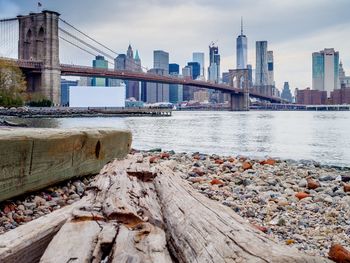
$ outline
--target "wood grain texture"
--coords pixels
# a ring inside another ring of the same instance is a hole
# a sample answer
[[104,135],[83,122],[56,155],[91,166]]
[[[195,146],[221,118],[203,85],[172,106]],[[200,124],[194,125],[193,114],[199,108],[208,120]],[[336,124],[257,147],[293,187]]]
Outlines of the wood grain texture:
[[29,192],[35,191],[71,178],[81,176],[99,173],[100,169],[108,162],[116,158],[124,158],[130,150],[131,140],[131,135],[129,132],[110,129],[103,129],[99,130],[91,129],[80,130],[42,129],[14,128],[4,128],[0,130],[0,201],[4,200]]
[[158,168],[160,174],[155,178],[155,185],[162,208],[163,216],[167,231],[168,245],[171,249],[172,254],[176,256],[179,262],[277,262],[293,263],[310,262],[318,263],[321,262],[332,262],[325,258],[308,256],[286,246],[278,244],[268,238],[263,234],[257,230],[253,229],[245,220],[236,214],[229,208],[207,198],[196,191],[184,180],[170,169],[166,163],[162,163]]
[[71,217],[71,213],[74,208],[80,205],[80,201],[74,204],[55,211],[49,214],[32,221],[0,236],[0,262],[13,263],[29,263],[38,262],[52,239],[66,221]]
[[105,166],[87,190],[88,194],[81,203],[71,214],[70,218],[53,238],[42,257],[40,262],[94,262],[126,262],[130,263],[143,262],[250,262],[323,263],[332,262],[325,258],[308,256],[294,249],[271,240],[266,235],[250,226],[247,221],[236,214],[229,208],[202,195],[192,188],[186,180],[182,179],[182,175],[173,171],[175,166],[174,162],[164,162],[151,169],[148,159],[140,160],[140,156],[128,156],[126,160],[112,162]]

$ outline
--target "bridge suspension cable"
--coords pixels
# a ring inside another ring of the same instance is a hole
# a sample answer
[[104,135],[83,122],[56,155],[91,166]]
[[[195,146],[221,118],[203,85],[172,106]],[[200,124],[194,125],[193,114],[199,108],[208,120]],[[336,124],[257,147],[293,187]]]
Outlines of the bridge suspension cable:
[[12,18],[14,19],[4,19],[0,20],[0,56],[6,57],[17,58],[18,54],[17,55],[18,43],[18,22],[17,18]]
[[[88,43],[88,42],[83,40],[79,37],[78,36],[68,32],[68,31],[60,27],[60,31],[65,34],[84,45],[95,51],[99,52],[100,55],[104,55],[106,57],[110,59],[112,59],[113,62],[107,61],[111,64],[114,65],[114,61],[115,57],[121,54],[117,52],[103,44],[87,34],[80,30],[70,23],[60,18],[60,21],[65,25],[74,30],[89,40],[100,46],[100,48],[97,47]],[[140,66],[133,60],[129,62],[133,64],[138,67]],[[141,66],[141,69],[148,71],[148,67]],[[105,51],[101,50],[101,47],[106,50]],[[107,53],[111,53],[114,55],[112,56]],[[75,44],[74,46],[78,47],[79,45]]]
[[[59,27],[59,30],[70,37],[76,40],[82,44],[100,53],[100,54],[105,56],[113,60],[114,60],[114,57],[95,47],[91,45],[85,41],[72,34],[65,30]],[[75,46],[79,47],[76,45],[75,45]]]
[[78,29],[74,26],[66,21],[60,18],[60,22],[61,21],[65,24],[77,31],[81,34],[83,35],[97,44],[98,44],[111,52],[115,55],[119,55],[119,54],[103,44],[96,40],[91,37],[85,33]]

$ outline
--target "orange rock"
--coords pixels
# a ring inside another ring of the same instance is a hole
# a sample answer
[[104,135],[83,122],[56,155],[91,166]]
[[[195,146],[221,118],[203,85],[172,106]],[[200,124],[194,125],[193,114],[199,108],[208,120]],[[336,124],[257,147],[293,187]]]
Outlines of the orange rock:
[[158,156],[153,156],[151,157],[150,157],[149,161],[150,163],[154,163],[158,162]]
[[350,192],[350,184],[344,184],[344,192]]
[[245,170],[252,169],[252,164],[249,162],[245,162],[242,164],[242,168]]
[[223,164],[224,162],[224,161],[220,159],[216,159],[215,162],[217,164]]
[[337,263],[346,263],[350,262],[350,252],[342,246],[339,244],[335,244],[331,246],[329,253],[329,258]]
[[263,165],[275,165],[276,164],[276,160],[272,159],[266,159],[268,160],[261,161],[260,164]]
[[215,179],[213,179],[210,183],[213,185],[223,185],[224,184],[221,180]]
[[197,174],[199,176],[203,176],[205,174],[203,170],[199,168],[196,167],[191,171]]
[[228,157],[228,161],[232,163],[235,162],[235,158],[231,158],[233,157],[229,158]]
[[286,245],[290,245],[295,243],[296,242],[292,239],[288,239],[287,241],[286,239]]
[[307,178],[307,187],[308,189],[312,189],[313,190],[318,188],[319,186],[320,188],[320,183],[313,180],[309,178],[308,180]]
[[305,198],[310,197],[310,194],[308,194],[303,192],[299,192],[294,195],[300,200]]
[[170,154],[168,153],[161,153],[160,156],[161,159],[168,159],[170,156]]

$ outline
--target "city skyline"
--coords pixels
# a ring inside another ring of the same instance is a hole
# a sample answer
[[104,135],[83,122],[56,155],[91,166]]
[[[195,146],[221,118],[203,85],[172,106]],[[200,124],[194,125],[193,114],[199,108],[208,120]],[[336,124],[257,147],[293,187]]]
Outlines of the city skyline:
[[[240,32],[240,18],[244,16],[244,29],[248,39],[248,63],[255,65],[255,41],[264,40],[269,41],[269,49],[274,50],[276,86],[281,90],[285,81],[289,81],[291,89],[312,87],[312,68],[311,61],[312,53],[327,47],[332,47],[338,50],[346,72],[350,69],[350,55],[346,46],[346,28],[350,21],[346,14],[346,10],[350,5],[347,1],[308,1],[304,3],[293,4],[289,1],[280,2],[271,0],[265,1],[244,1],[244,3],[236,1],[186,1],[178,0],[166,3],[156,0],[146,4],[141,1],[120,1],[106,4],[102,3],[97,4],[93,1],[56,2],[52,0],[43,0],[43,8],[54,10],[63,14],[62,18],[70,22],[120,53],[124,53],[125,47],[129,42],[138,50],[145,66],[151,68],[153,64],[153,50],[161,49],[170,53],[170,62],[177,63],[182,67],[191,61],[192,52],[206,52],[205,64],[208,65],[207,46],[217,39],[221,57],[221,72],[226,71],[235,67],[236,56],[235,41]],[[24,4],[19,1],[0,0],[0,17],[9,17],[37,10],[37,1],[28,1]],[[70,61],[73,53],[78,51],[71,49],[61,56],[64,62],[83,63],[89,65],[91,58],[77,56],[76,61]],[[77,16],[75,11],[80,9],[80,13],[87,16]],[[263,11],[268,7],[270,11],[268,16]]]

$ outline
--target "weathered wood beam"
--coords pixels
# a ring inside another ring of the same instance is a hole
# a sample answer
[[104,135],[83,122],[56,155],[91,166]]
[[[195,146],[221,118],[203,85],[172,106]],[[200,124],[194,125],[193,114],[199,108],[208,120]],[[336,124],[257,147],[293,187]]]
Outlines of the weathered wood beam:
[[129,153],[131,142],[131,133],[126,131],[120,131],[112,129],[72,129],[68,130],[60,129],[9,128],[2,128],[0,131],[0,201],[2,201],[28,192],[32,192],[74,177],[95,174],[99,173],[100,169],[108,162],[116,158],[123,158]]

